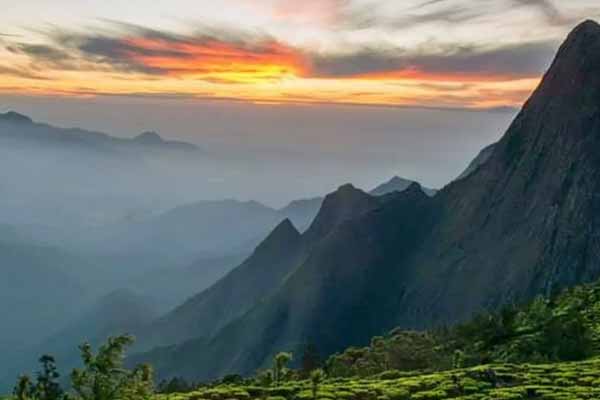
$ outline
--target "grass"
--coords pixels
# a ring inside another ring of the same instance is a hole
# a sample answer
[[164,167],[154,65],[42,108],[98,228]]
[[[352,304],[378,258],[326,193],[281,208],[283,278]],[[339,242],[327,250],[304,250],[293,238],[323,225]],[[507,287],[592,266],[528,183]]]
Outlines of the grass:
[[[317,400],[441,400],[446,399],[469,400],[513,400],[524,399],[559,400],[600,399],[600,358],[594,358],[586,361],[563,363],[541,364],[495,364],[428,374],[415,374],[399,373],[400,377],[389,379],[378,377],[360,379],[346,378],[328,379],[319,386]],[[291,381],[276,387],[266,387],[235,385],[223,385],[199,389],[191,393],[157,395],[154,400],[312,400],[311,384],[307,381]]]

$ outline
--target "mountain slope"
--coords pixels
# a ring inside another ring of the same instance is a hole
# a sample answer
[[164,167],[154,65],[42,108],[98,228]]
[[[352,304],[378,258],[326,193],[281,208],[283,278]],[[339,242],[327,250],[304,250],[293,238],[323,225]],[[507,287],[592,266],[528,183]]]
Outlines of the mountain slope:
[[231,321],[242,315],[265,296],[271,288],[278,287],[282,280],[290,273],[296,262],[296,257],[300,256],[302,243],[300,234],[287,218],[278,225],[268,237],[261,243],[247,260],[210,288],[193,297],[145,330],[141,337],[141,346],[146,347],[150,344],[168,344],[177,343],[195,337],[211,338],[218,330]]
[[182,305],[169,313],[150,328],[141,333],[141,347],[146,348],[152,344],[172,344],[199,337],[210,339],[222,328],[247,312],[258,302],[271,296],[276,289],[280,287],[297,266],[302,264],[314,246],[332,230],[349,219],[371,210],[386,199],[373,197],[349,185],[344,185],[324,199],[322,207],[307,232],[301,235],[288,218],[280,223],[256,249],[252,255],[239,266],[210,288],[191,298]]
[[590,20],[577,27],[562,46],[551,68],[486,162],[468,176],[449,185],[432,198],[427,197],[417,186],[343,222],[331,231],[319,226],[317,238],[301,265],[269,298],[255,305],[250,312],[223,329],[209,342],[198,340],[155,351],[149,358],[156,361],[160,373],[206,378],[232,372],[248,373],[263,364],[278,350],[295,348],[301,343],[313,341],[324,355],[354,344],[361,344],[395,326],[418,328],[464,320],[483,309],[494,309],[507,302],[520,301],[564,287],[600,277],[600,242],[597,229],[600,217],[600,197],[596,196],[600,188],[600,27]]

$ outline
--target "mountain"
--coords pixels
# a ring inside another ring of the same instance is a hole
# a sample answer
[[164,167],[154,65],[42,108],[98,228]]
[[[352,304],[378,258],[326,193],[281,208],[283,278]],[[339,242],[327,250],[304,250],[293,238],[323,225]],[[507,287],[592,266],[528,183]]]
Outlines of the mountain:
[[[317,197],[313,198],[297,200],[290,203],[279,211],[291,220],[298,229],[302,232],[306,230],[312,220],[317,214],[323,202],[324,197]],[[405,190],[412,184],[417,182],[396,176],[388,181],[379,185],[368,193],[374,196],[381,196],[395,192],[400,192]],[[436,194],[437,190],[423,187],[424,192],[431,197]]]
[[[302,343],[315,343],[321,354],[330,354],[352,345],[366,344],[371,338],[398,326],[405,328],[423,328],[465,320],[483,309],[494,310],[506,303],[519,302],[600,277],[600,238],[598,228],[600,220],[600,134],[600,25],[587,20],[569,35],[542,81],[485,162],[469,175],[448,185],[434,197],[428,197],[416,183],[371,208],[369,200],[356,195],[338,197],[350,199],[350,203],[368,205],[362,212],[345,213],[351,206],[341,204],[341,211],[323,210],[313,224],[318,234],[311,234],[312,226],[304,236],[315,238],[287,278],[247,312],[216,333],[211,340],[201,337],[154,350],[137,358],[154,362],[161,376],[180,375],[193,378],[211,378],[234,372],[247,374],[266,364],[276,351],[297,349]],[[320,217],[337,225],[329,229],[319,221]]]
[[286,206],[279,210],[281,214],[286,216],[301,232],[305,231],[309,226],[321,207],[324,197],[315,197],[315,198],[295,200],[291,202]]
[[[300,234],[288,219],[284,220],[257,248],[253,254],[242,264],[210,288],[191,299],[140,333],[141,349],[146,349],[152,345],[171,345],[191,340],[208,344],[226,326],[247,313],[258,304],[266,303],[281,290],[282,286],[295,275],[295,269],[306,262],[320,242],[327,239],[331,233],[351,219],[356,218],[400,196],[399,192],[377,197],[368,194],[346,183],[336,191],[326,196],[318,213],[310,227],[304,234]],[[428,198],[420,189],[419,184],[413,184],[406,192],[410,193],[416,191]]]
[[151,337],[146,340],[147,334],[141,336],[143,345],[148,347],[148,343],[171,344],[200,336],[209,339],[225,325],[244,314],[255,304],[268,295],[270,289],[279,286],[295,266],[302,247],[301,235],[292,224],[290,220],[286,219],[278,225],[245,262],[232,271],[210,288],[193,297],[158,321],[143,333],[150,332]]
[[246,312],[261,299],[265,299],[288,278],[293,269],[302,262],[310,252],[311,247],[336,227],[348,219],[372,209],[388,198],[382,197],[373,197],[350,185],[344,185],[324,199],[319,212],[308,230],[302,235],[288,218],[282,221],[255,250],[251,256],[239,266],[210,288],[189,299],[185,303],[168,314],[146,331],[151,332],[151,336],[142,332],[140,336],[144,348],[152,344],[172,344],[200,336],[207,339],[212,338],[220,329]]
[[75,128],[65,129],[35,122],[29,117],[12,111],[0,115],[0,139],[32,145],[55,145],[64,149],[69,147],[104,152],[111,152],[126,151],[136,149],[154,149],[199,152],[200,148],[195,145],[183,142],[163,140],[156,132],[145,132],[132,139],[118,138],[102,133]]
[[[417,182],[410,180],[395,176],[393,178],[386,182],[378,186],[374,189],[369,192],[371,195],[378,196],[384,195],[390,193],[397,191],[400,192],[405,190],[412,184]],[[429,196],[434,196],[437,192],[437,190],[424,187],[421,189]]]

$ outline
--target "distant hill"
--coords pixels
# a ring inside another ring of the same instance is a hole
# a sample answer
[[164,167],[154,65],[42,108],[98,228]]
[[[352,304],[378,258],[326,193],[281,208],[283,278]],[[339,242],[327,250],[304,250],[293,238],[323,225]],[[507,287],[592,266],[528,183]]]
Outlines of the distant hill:
[[145,132],[132,139],[119,138],[98,132],[89,131],[77,128],[60,128],[49,125],[34,122],[31,118],[13,111],[5,113],[0,113],[0,139],[32,145],[54,145],[63,148],[69,147],[102,152],[115,152],[136,150],[169,150],[193,152],[200,152],[200,148],[195,145],[183,142],[163,140],[156,132]]
[[[395,176],[393,178],[386,182],[378,186],[374,189],[369,192],[371,194],[375,196],[379,196],[391,193],[396,191],[400,192],[405,190],[412,184],[417,182],[410,180]],[[434,196],[437,192],[437,190],[424,187],[421,189],[429,196]]]

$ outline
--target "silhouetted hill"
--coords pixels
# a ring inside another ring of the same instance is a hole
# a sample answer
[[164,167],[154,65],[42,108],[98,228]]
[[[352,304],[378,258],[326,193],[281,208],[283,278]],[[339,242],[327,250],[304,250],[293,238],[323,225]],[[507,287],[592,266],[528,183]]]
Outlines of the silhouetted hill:
[[[378,186],[374,189],[369,192],[370,194],[375,196],[379,196],[387,194],[394,192],[400,192],[405,190],[412,184],[417,182],[410,180],[395,176],[388,181]],[[428,196],[434,196],[437,192],[437,190],[424,187],[421,188]]]
[[104,133],[89,131],[77,128],[60,128],[49,125],[34,122],[31,118],[13,111],[10,111],[4,114],[0,113],[0,139],[32,145],[52,145],[64,148],[70,147],[102,152],[116,152],[136,149],[173,150],[181,151],[200,152],[199,146],[183,142],[163,140],[156,132],[145,132],[132,139],[117,138]]

